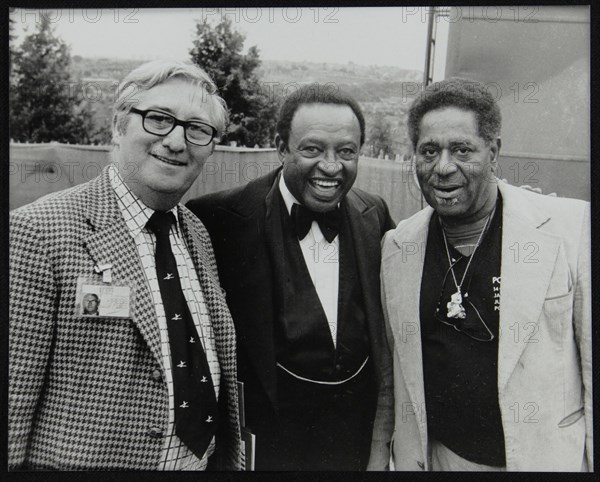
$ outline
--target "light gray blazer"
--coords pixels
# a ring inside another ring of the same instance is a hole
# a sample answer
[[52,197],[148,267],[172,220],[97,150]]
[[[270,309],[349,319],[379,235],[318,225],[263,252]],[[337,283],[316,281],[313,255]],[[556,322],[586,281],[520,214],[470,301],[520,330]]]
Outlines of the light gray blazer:
[[[498,391],[505,440],[507,471],[576,471],[593,469],[592,398],[590,221],[589,202],[540,195],[497,181],[503,200],[500,309],[500,329],[498,359]],[[434,209],[427,207],[388,232],[383,241],[381,288],[387,336],[393,356],[394,372],[394,408],[389,400],[381,400],[373,442],[371,468],[382,468],[390,454],[386,444],[393,436],[392,455],[396,470],[430,470],[419,314],[420,292],[428,225]]]

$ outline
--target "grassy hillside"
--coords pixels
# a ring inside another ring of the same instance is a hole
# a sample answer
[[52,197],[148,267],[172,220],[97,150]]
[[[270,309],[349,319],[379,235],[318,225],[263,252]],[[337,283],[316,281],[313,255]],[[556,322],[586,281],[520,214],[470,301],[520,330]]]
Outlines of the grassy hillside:
[[[405,125],[406,110],[413,96],[407,94],[415,91],[415,84],[421,82],[422,72],[386,66],[368,66],[358,65],[351,62],[343,64],[316,62],[299,62],[263,60],[258,70],[262,86],[266,92],[288,93],[293,91],[295,85],[317,82],[321,85],[333,85],[349,93],[359,101],[364,110],[367,122],[367,131],[375,124],[374,117],[381,116],[390,128],[391,140],[388,152],[390,156],[407,154],[408,148]],[[106,58],[84,58],[74,55],[71,67],[72,79],[77,82],[84,96],[92,108],[94,121],[99,133],[97,137],[99,142],[110,142],[110,120],[118,83],[127,73],[144,62],[143,60],[125,60]],[[379,149],[369,147],[370,139],[367,135],[366,154],[377,156]]]

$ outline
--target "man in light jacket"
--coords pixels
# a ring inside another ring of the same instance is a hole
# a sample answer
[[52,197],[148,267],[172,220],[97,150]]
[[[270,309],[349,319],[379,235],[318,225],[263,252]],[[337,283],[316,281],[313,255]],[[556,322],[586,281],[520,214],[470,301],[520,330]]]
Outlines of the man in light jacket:
[[447,470],[570,471],[593,470],[590,251],[589,202],[544,196],[506,185],[495,177],[500,147],[501,115],[497,104],[481,83],[459,79],[451,79],[429,86],[409,109],[409,131],[415,152],[417,178],[429,206],[388,232],[383,241],[381,285],[386,331],[394,361],[394,405],[381,403],[378,415],[383,432],[373,436],[379,458],[371,460],[371,468],[383,469],[389,458],[389,441],[396,470]]

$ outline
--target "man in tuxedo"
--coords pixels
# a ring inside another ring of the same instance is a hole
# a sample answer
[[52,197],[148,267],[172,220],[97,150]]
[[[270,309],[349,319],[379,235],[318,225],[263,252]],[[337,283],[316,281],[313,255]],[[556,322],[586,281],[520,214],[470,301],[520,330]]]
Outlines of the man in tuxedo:
[[239,379],[244,383],[246,425],[256,436],[256,470],[363,470],[367,467],[378,392],[390,393],[390,388],[381,385],[382,373],[392,370],[384,342],[383,319],[379,298],[380,241],[384,232],[394,226],[384,200],[354,187],[365,127],[364,117],[356,101],[344,93],[309,84],[286,98],[282,106],[277,126],[276,145],[283,167],[238,188],[208,195],[189,202],[188,207],[204,221],[213,242],[218,268],[237,331]]
[[[240,469],[241,461],[234,326],[221,290],[209,236],[199,220],[178,202],[200,173],[226,123],[226,108],[208,75],[196,65],[174,61],[154,61],[136,68],[119,86],[113,121],[114,160],[98,177],[82,185],[50,195],[10,213],[10,340],[8,461],[10,470],[202,470],[206,468]],[[98,298],[103,306],[98,314]]]

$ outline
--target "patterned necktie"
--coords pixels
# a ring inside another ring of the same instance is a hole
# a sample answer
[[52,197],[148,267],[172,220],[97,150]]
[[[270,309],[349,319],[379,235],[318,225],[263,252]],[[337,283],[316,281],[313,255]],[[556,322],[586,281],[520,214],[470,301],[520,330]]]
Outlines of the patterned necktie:
[[155,234],[157,239],[155,256],[156,270],[167,323],[169,342],[171,354],[171,365],[174,388],[175,416],[176,434],[200,460],[216,432],[218,421],[218,410],[214,387],[206,356],[199,338],[181,287],[176,261],[172,251],[169,236],[170,229],[175,220],[173,213],[155,211],[145,226]]
[[311,225],[313,221],[317,222],[323,235],[330,244],[339,233],[342,218],[341,211],[339,207],[331,211],[325,212],[318,212],[312,211],[300,204],[294,203],[291,210],[291,216],[295,226],[297,236],[301,240],[307,235],[310,230]]

